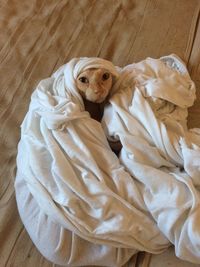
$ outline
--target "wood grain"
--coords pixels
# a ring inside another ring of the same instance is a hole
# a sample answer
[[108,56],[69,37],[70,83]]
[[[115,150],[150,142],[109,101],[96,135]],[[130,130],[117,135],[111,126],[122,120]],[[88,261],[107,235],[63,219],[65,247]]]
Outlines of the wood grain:
[[[200,127],[200,41],[199,0],[175,0],[171,1],[155,0],[102,0],[98,1],[92,0],[63,0],[59,1],[53,0],[35,0],[31,1],[3,0],[0,4],[0,127],[0,252],[0,267],[45,267],[56,266],[43,258],[34,246],[23,227],[17,211],[13,184],[15,176],[16,166],[17,143],[20,137],[20,125],[26,113],[32,91],[38,82],[42,79],[49,76],[58,67],[73,57],[86,56],[97,56],[105,58],[120,66],[139,61],[147,57],[158,57],[172,53],[176,53],[187,62],[191,75],[197,86],[197,100],[189,113],[189,127]],[[135,255],[125,267],[145,267],[143,263]]]

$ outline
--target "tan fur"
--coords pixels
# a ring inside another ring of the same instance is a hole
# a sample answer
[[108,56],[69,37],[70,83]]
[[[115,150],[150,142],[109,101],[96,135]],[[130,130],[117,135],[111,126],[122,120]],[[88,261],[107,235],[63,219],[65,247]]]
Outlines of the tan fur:
[[79,91],[83,98],[95,103],[101,103],[105,100],[109,93],[112,86],[112,76],[110,72],[108,71],[102,68],[103,69],[89,69],[85,71],[80,74],[79,75],[76,80],[76,84]]
[[[85,107],[85,110],[89,112],[92,118],[100,122],[103,115],[103,113],[105,101],[107,97],[108,96],[112,86],[112,77],[111,73],[104,69],[89,69],[79,74],[79,75],[76,80],[76,85],[83,99]],[[119,141],[117,142],[109,142],[111,148],[114,152],[117,156],[118,155],[122,147],[121,142]],[[106,80],[105,77],[105,73],[106,75]]]

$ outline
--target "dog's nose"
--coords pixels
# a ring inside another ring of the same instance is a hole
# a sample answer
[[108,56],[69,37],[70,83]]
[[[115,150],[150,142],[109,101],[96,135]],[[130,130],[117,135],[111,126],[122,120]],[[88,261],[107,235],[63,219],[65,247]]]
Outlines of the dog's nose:
[[93,89],[95,94],[100,94],[104,91],[103,90],[100,86],[94,86],[94,88]]

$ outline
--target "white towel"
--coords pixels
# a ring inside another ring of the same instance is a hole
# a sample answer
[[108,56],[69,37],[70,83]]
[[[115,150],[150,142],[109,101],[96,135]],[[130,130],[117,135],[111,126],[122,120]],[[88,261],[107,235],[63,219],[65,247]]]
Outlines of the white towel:
[[[169,240],[176,246],[177,255],[193,262],[199,262],[200,256],[198,249],[200,239],[197,222],[198,206],[198,192],[193,185],[193,181],[198,182],[199,172],[198,168],[199,144],[193,144],[192,140],[198,140],[196,133],[188,132],[185,125],[185,121],[187,114],[186,108],[193,103],[195,96],[195,89],[185,67],[174,55],[158,60],[148,59],[140,63],[128,66],[123,69],[114,67],[110,62],[97,58],[80,58],[74,59],[62,67],[50,78],[41,81],[33,94],[28,112],[22,125],[21,138],[18,149],[16,186],[18,185],[17,180],[22,179],[42,211],[56,224],[75,233],[84,239],[97,244],[108,245],[114,247],[160,253],[170,245]],[[102,125],[90,117],[89,113],[85,111],[82,99],[75,85],[75,79],[82,70],[96,67],[104,67],[116,77],[116,81],[113,87],[110,103],[106,108]],[[109,147],[105,133],[109,138],[120,139],[123,147],[119,160]],[[195,164],[191,165],[194,154],[197,159]],[[187,171],[180,171],[183,166]],[[192,172],[196,174],[191,177]],[[35,236],[31,238],[36,241]]]
[[[130,65],[123,70],[121,77],[118,82],[118,90],[110,100],[110,104],[106,107],[103,122],[104,129],[109,138],[120,140],[123,147],[120,156],[121,163],[134,178],[135,180],[140,182],[140,192],[144,200],[148,210],[156,221],[159,228],[175,247],[176,255],[181,258],[194,263],[200,263],[200,225],[199,221],[200,215],[200,197],[199,193],[200,177],[200,139],[199,130],[188,130],[186,126],[187,108],[192,105],[195,99],[195,87],[189,75],[185,66],[178,57],[173,55],[157,60],[149,58],[139,63]],[[126,77],[125,87],[124,82],[123,77]]]

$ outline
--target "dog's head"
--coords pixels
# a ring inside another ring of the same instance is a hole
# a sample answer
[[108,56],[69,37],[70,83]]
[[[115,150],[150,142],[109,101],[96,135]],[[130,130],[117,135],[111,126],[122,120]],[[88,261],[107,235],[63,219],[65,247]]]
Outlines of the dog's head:
[[105,100],[109,93],[111,89],[112,85],[112,75],[108,70],[101,68],[92,68],[84,71],[79,74],[76,80],[76,85],[79,91],[79,92],[83,98],[95,103],[101,103]]

